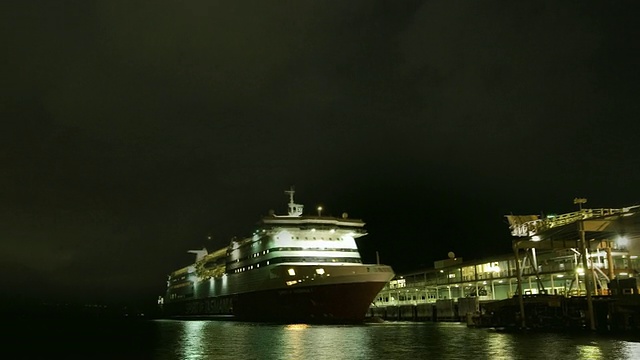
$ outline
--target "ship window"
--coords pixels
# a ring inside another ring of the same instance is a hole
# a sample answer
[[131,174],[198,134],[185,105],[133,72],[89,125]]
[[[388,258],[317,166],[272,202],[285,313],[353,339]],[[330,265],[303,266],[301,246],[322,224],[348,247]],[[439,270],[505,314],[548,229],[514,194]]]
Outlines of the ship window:
[[288,269],[288,274],[291,276],[295,276],[295,270],[293,268],[289,268],[291,269]]

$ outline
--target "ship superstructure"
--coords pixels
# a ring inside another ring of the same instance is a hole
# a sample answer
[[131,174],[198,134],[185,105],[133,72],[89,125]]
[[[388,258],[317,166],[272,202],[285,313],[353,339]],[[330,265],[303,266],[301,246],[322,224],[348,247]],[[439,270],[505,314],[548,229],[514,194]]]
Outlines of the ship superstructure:
[[187,267],[174,271],[169,277],[164,306],[169,316],[229,315],[242,320],[288,322],[358,322],[363,320],[369,306],[377,294],[394,275],[390,266],[375,264],[363,264],[358,249],[356,239],[366,234],[363,220],[351,219],[344,213],[340,218],[324,216],[304,216],[303,205],[295,203],[293,189],[285,192],[289,195],[288,214],[284,215],[269,214],[259,221],[252,235],[241,239],[233,239],[227,247],[208,253],[206,249],[193,251],[196,255],[195,263]]

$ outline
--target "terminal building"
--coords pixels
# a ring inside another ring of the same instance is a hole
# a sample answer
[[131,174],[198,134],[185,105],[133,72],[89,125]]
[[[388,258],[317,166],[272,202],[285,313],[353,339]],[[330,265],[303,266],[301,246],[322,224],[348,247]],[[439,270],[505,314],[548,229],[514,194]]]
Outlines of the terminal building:
[[435,261],[434,268],[396,275],[381,291],[370,308],[369,315],[391,320],[462,320],[468,313],[479,312],[483,303],[512,298],[518,295],[554,295],[566,297],[624,295],[639,294],[635,279],[640,269],[640,231],[640,205],[616,209],[581,209],[585,199],[574,199],[581,208],[577,211],[556,216],[527,215],[523,216],[507,215],[513,239],[512,243],[513,253],[475,261],[464,261],[450,252],[447,259]]

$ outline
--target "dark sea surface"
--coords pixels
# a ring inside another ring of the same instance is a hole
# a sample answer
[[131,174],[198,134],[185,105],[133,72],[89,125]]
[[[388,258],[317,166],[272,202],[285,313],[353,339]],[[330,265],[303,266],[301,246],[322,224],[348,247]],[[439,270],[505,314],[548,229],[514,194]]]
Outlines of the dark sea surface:
[[2,358],[7,359],[313,359],[560,359],[640,359],[640,336],[631,334],[617,336],[585,333],[508,333],[482,328],[469,328],[463,323],[441,323],[389,322],[347,326],[258,324],[228,321],[194,320],[184,321],[174,320],[88,321],[30,320],[4,323],[5,334],[2,338]]

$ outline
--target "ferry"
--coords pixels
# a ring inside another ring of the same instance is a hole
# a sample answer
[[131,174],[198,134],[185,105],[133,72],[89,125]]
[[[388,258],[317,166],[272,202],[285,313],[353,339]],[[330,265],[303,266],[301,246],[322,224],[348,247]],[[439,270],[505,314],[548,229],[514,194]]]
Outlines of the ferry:
[[159,298],[164,316],[169,318],[218,317],[243,321],[289,323],[356,323],[363,322],[370,306],[379,292],[395,275],[391,267],[386,265],[363,263],[356,240],[367,234],[362,220],[349,218],[345,212],[341,217],[322,216],[320,207],[317,215],[303,215],[304,206],[294,202],[294,192],[292,188],[284,192],[289,196],[288,211],[287,215],[276,215],[273,211],[259,220],[251,236],[232,239],[227,247],[211,252],[206,249],[188,251],[196,256],[194,264],[173,271],[168,277],[166,295]]

